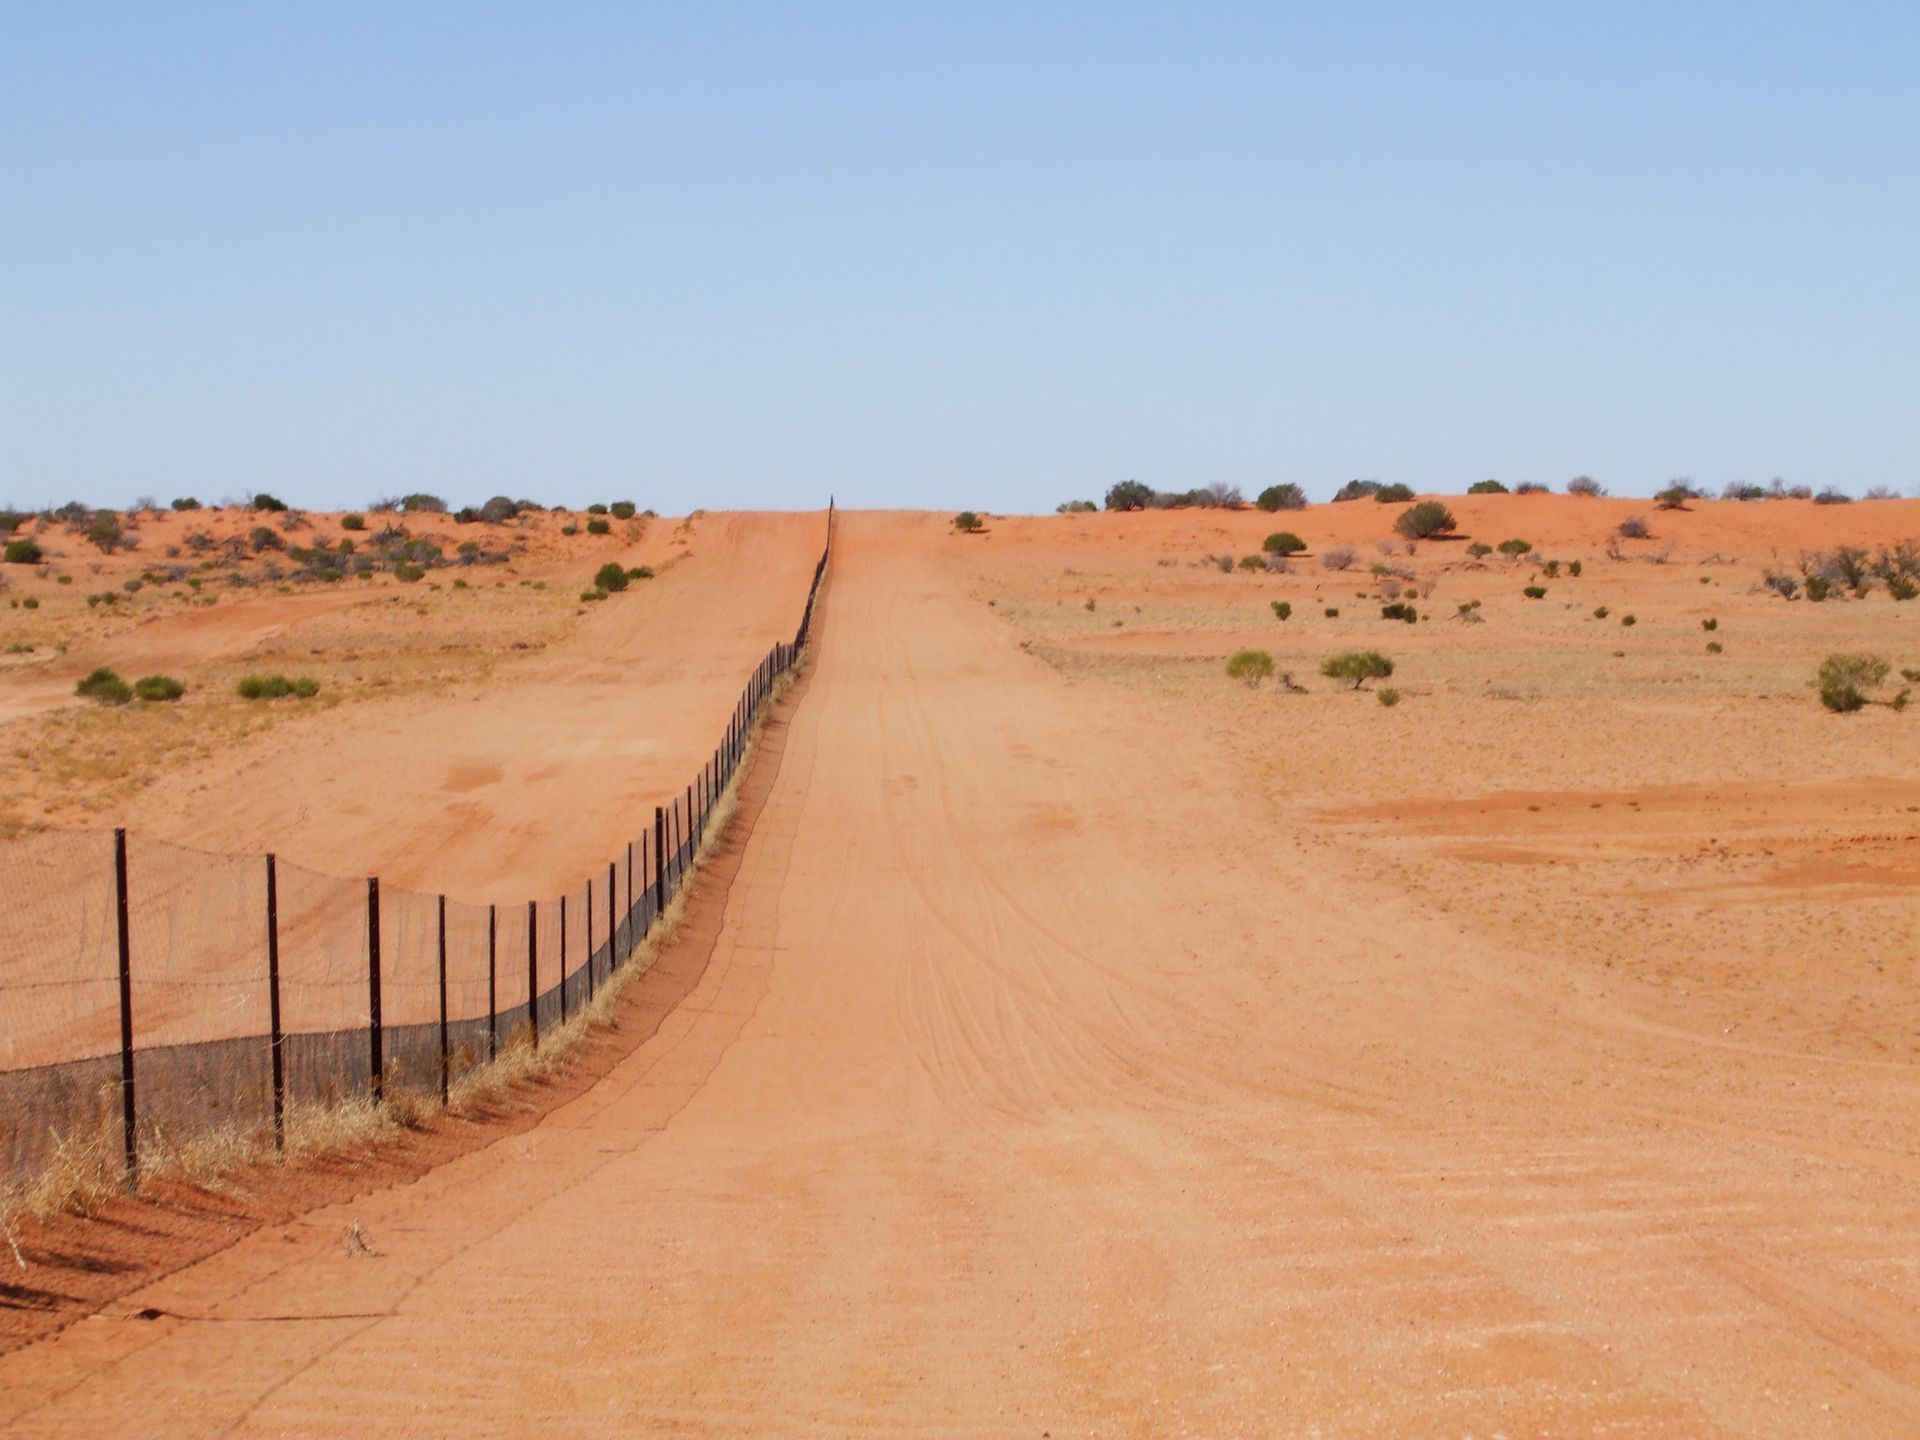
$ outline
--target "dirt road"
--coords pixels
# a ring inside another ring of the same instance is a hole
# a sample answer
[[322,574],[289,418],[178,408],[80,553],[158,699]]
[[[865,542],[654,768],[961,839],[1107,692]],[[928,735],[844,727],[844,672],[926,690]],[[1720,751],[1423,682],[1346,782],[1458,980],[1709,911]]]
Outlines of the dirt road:
[[808,691],[730,893],[712,963],[688,1000],[605,1081],[537,1127],[391,1191],[255,1235],[48,1342],[0,1359],[0,1428],[10,1435],[604,1434],[1893,1436],[1920,1433],[1920,1164],[1911,1141],[1920,1092],[1913,1065],[1807,1054],[1649,1024],[1554,965],[1550,934],[1491,948],[1294,823],[1280,799],[1242,783],[1227,738],[1138,692],[1070,679],[1023,650],[924,517],[851,515],[843,522]]

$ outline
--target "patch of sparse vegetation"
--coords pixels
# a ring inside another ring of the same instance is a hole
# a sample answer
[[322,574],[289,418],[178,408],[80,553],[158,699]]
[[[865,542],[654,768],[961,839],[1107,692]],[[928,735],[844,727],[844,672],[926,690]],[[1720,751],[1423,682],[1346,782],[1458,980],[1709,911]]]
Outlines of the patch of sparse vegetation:
[[366,530],[366,521],[364,515],[358,512],[349,512],[342,515],[340,523],[344,530],[357,532]]
[[1634,515],[1622,519],[1616,527],[1615,534],[1622,539],[1651,539],[1650,527],[1644,517]]
[[1416,494],[1411,487],[1403,483],[1395,482],[1377,487],[1372,493],[1372,498],[1381,503],[1406,503],[1414,500]]
[[157,674],[142,676],[134,682],[133,692],[140,701],[157,703],[178,701],[185,694],[186,686],[175,677]]
[[1631,628],[1637,624],[1637,618],[1632,612],[1622,616],[1620,622],[1623,627]]
[[1581,475],[1575,477],[1567,483],[1566,494],[1587,498],[1597,498],[1607,495],[1606,489],[1590,476]]
[[1531,585],[1524,588],[1522,593],[1527,598],[1536,600],[1544,598],[1548,592],[1545,587],[1537,585]]
[[1292,607],[1289,602],[1276,600],[1271,603],[1271,609],[1277,619],[1284,622],[1289,619],[1292,613]]
[[1339,617],[1340,611],[1338,607],[1325,607],[1323,613],[1325,618],[1331,619]]
[[4,563],[32,565],[41,563],[43,556],[42,548],[33,539],[22,537],[8,541],[4,549]]
[[1401,693],[1398,689],[1391,687],[1383,687],[1376,691],[1378,702],[1382,707],[1390,708],[1397,705],[1401,699]]
[[115,671],[107,667],[98,667],[76,684],[75,695],[108,705],[124,705],[133,698],[133,690]]
[[1385,679],[1394,673],[1394,662],[1379,651],[1340,652],[1322,662],[1321,672],[1325,677],[1352,681],[1352,689],[1360,690],[1368,679]]
[[1724,651],[1721,643],[1717,641],[1708,641],[1706,647],[1707,652],[1711,654],[1720,654]]
[[1528,540],[1517,538],[1509,538],[1498,543],[1497,550],[1510,559],[1516,559],[1532,551],[1533,547]]
[[589,534],[597,536],[610,534],[611,522],[604,518],[594,517],[587,522],[586,529]]
[[1250,688],[1257,688],[1273,675],[1275,667],[1274,659],[1268,651],[1256,649],[1246,649],[1238,652],[1227,661],[1226,672],[1229,678],[1240,680]]
[[1409,603],[1395,602],[1381,606],[1381,615],[1383,619],[1413,623],[1418,621],[1417,609]]
[[1868,701],[1867,693],[1883,683],[1891,669],[1889,662],[1878,656],[1862,653],[1833,653],[1823,661],[1816,676],[1816,684],[1822,704],[1830,711],[1845,713],[1860,710]]
[[1354,547],[1349,545],[1334,545],[1326,548],[1321,555],[1321,563],[1327,570],[1344,571],[1350,568],[1357,561],[1357,553]]
[[251,674],[242,678],[237,684],[236,691],[241,698],[249,700],[274,699],[292,697],[304,699],[313,697],[320,689],[319,681],[309,676],[291,677],[276,673],[269,675]]

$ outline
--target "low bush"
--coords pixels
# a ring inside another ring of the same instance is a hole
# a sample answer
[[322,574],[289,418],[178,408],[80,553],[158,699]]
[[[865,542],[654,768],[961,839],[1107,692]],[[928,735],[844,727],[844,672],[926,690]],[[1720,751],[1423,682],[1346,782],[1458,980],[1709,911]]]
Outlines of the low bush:
[[1817,505],[1829,505],[1851,503],[1853,497],[1833,487],[1827,487],[1813,497],[1813,503]]
[[40,606],[40,602],[38,598],[33,596],[26,596],[22,602],[23,608],[30,610],[37,610]]
[[1263,550],[1269,554],[1288,556],[1307,550],[1306,542],[1294,533],[1282,531],[1269,534],[1263,541]]
[[1718,622],[1717,618],[1710,617],[1702,620],[1701,623],[1703,630],[1710,632],[1716,631],[1718,627]]
[[445,513],[447,506],[441,497],[426,492],[415,492],[402,497],[398,506],[403,512],[412,513],[424,512],[433,513]]
[[1354,479],[1343,485],[1332,497],[1334,504],[1365,498],[1378,493],[1381,487],[1377,481]]
[[1474,483],[1469,486],[1467,493],[1471,495],[1484,494],[1505,494],[1510,493],[1507,486],[1495,479],[1486,479]]
[[290,696],[297,698],[312,698],[320,689],[319,681],[311,677],[290,677],[278,673],[270,675],[248,675],[238,682],[237,691],[241,698],[251,700],[284,698]]
[[1415,493],[1410,486],[1398,482],[1380,486],[1373,491],[1373,498],[1379,503],[1406,503],[1415,499]]
[[1323,613],[1325,618],[1338,618],[1340,614],[1339,607],[1325,607]]
[[343,515],[340,522],[343,529],[349,531],[364,531],[366,527],[366,522],[363,514],[356,512],[350,512]]
[[607,519],[595,517],[589,520],[586,527],[588,534],[597,536],[610,534],[611,524]]
[[136,697],[145,702],[176,702],[184,695],[186,687],[175,677],[155,674],[141,677],[134,683],[133,690]]
[[1608,606],[1602,605],[1595,608],[1593,612],[1593,617],[1597,619],[1603,620],[1607,618],[1610,612]]
[[1322,663],[1321,673],[1329,678],[1351,680],[1353,689],[1363,688],[1365,682],[1370,679],[1390,677],[1394,671],[1394,663],[1378,651],[1344,652],[1329,657]]
[[1467,547],[1467,554],[1477,560],[1493,553],[1493,547],[1481,542],[1474,542]]
[[579,599],[584,602],[593,602],[602,601],[608,598],[608,592],[598,589],[593,589],[580,592]]
[[1566,486],[1566,494],[1594,499],[1606,495],[1607,490],[1591,477],[1583,475],[1571,479]]
[[1629,613],[1621,617],[1621,626],[1631,628],[1637,624],[1637,617],[1633,614]]
[[1321,564],[1330,570],[1343,571],[1348,569],[1357,561],[1357,553],[1351,545],[1337,545],[1329,547],[1321,553]]
[[1246,571],[1265,571],[1267,567],[1267,557],[1257,554],[1249,554],[1241,557],[1238,563],[1239,568]]
[[975,512],[969,510],[961,512],[954,517],[953,522],[955,529],[963,533],[973,533],[984,529],[984,523],[979,515]]
[[251,550],[256,554],[268,551],[284,551],[287,545],[280,533],[268,526],[263,525],[254,527],[249,531],[248,543]]
[[1530,482],[1518,483],[1514,488],[1514,493],[1518,495],[1527,495],[1551,493],[1551,486],[1541,482]]
[[1547,591],[1545,587],[1535,585],[1531,585],[1523,588],[1523,594],[1526,598],[1538,600],[1545,597]]
[[1721,643],[1717,641],[1708,641],[1706,647],[1707,652],[1711,654],[1719,654],[1723,652],[1723,647]]
[[1271,513],[1283,510],[1293,510],[1305,508],[1307,499],[1300,486],[1289,482],[1268,486],[1260,492],[1255,501],[1256,508]]
[[606,515],[608,512],[608,507],[606,503],[596,502],[589,505],[587,508],[589,515]]
[[1531,552],[1533,548],[1530,542],[1520,538],[1511,538],[1498,543],[1497,548],[1499,552],[1511,559],[1516,559],[1521,556]]
[[641,565],[629,569],[626,574],[630,580],[649,580],[654,578],[654,571],[650,566]]
[[1067,514],[1092,513],[1097,511],[1099,507],[1090,500],[1070,500],[1059,504],[1056,508],[1056,513]]
[[1379,704],[1385,707],[1391,708],[1399,703],[1401,698],[1401,693],[1398,689],[1391,687],[1382,687],[1376,692]]
[[1582,573],[1583,566],[1580,560],[1576,559],[1568,562],[1568,574],[1573,577],[1578,578]]
[[1676,481],[1654,494],[1659,509],[1667,510],[1685,510],[1688,501],[1699,498],[1697,493],[1686,481]]
[[108,667],[98,667],[76,684],[75,694],[81,697],[92,699],[101,704],[116,705],[126,704],[132,697],[133,691],[117,673]]
[[629,500],[620,500],[612,503],[609,508],[613,517],[622,520],[629,520],[634,518],[636,513],[636,503]]
[[176,512],[187,512],[201,509],[201,503],[194,496],[176,497],[171,503],[171,508]]
[[289,508],[286,503],[266,492],[260,492],[253,495],[250,502],[250,506],[254,511],[271,512],[285,512]]
[[425,577],[426,571],[424,567],[413,563],[401,562],[393,565],[393,573],[396,579],[404,583],[410,584],[417,583]]
[[1414,605],[1399,602],[1382,605],[1381,614],[1383,619],[1414,623],[1419,619]]
[[1291,603],[1284,601],[1273,601],[1270,608],[1277,619],[1284,622],[1289,619],[1292,613]]
[[1227,662],[1226,673],[1231,678],[1240,680],[1250,688],[1256,688],[1273,675],[1275,667],[1273,657],[1265,650],[1249,649],[1238,652]]
[[1395,523],[1396,532],[1404,538],[1416,541],[1450,533],[1456,529],[1456,519],[1446,505],[1436,500],[1429,500],[1412,505],[1398,516]]
[[1888,662],[1880,657],[1862,653],[1834,653],[1822,662],[1816,677],[1816,684],[1822,704],[1831,711],[1844,713],[1860,710],[1867,702],[1866,692],[1876,688],[1884,681],[1891,668]]
[[594,585],[601,591],[611,593],[623,591],[629,586],[630,579],[625,568],[616,562],[609,561],[600,567],[594,576]]
[[39,564],[43,557],[43,551],[33,539],[23,537],[9,541],[4,548],[4,563],[15,564]]
[[1805,587],[1807,598],[1813,602],[1822,602],[1831,594],[1832,582],[1822,575],[1812,575],[1805,578]]
[[1621,538],[1634,539],[1647,539],[1651,537],[1650,529],[1643,516],[1629,516],[1618,523],[1615,533]]

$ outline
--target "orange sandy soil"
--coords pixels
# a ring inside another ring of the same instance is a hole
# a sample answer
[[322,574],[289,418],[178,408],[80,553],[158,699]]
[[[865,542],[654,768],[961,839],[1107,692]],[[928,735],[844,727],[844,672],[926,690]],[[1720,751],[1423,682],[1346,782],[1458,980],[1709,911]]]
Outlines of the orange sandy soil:
[[[1527,601],[1528,565],[1468,562],[1462,541],[1378,557],[1393,511],[1366,501],[1279,517],[1219,512],[1001,520],[963,539],[935,515],[845,515],[810,675],[692,993],[600,1081],[529,1128],[423,1174],[261,1229],[0,1363],[0,1425],[10,1434],[1490,1435],[1869,1436],[1920,1434],[1920,711],[1827,715],[1807,686],[1828,651],[1869,650],[1920,668],[1920,605],[1869,598],[1787,603],[1755,586],[1776,552],[1920,536],[1920,504],[1695,504],[1610,561],[1602,544],[1627,502],[1495,497],[1452,502],[1474,539],[1521,537],[1585,570]],[[1389,652],[1404,701],[1390,709],[1318,678],[1319,659],[1349,647]],[[1314,547],[1288,574],[1223,574],[1198,562],[1286,527]],[[1221,675],[1228,653],[1265,646],[1309,693],[1249,692]],[[1381,621],[1373,560],[1410,566],[1427,624]],[[1337,540],[1363,546],[1356,570],[1327,572],[1315,556]]]

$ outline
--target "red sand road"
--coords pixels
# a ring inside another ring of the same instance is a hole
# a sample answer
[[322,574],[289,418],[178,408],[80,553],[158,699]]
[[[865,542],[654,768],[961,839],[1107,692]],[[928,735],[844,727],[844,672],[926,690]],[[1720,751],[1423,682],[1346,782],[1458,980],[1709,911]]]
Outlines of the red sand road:
[[[538,1126],[399,1188],[262,1232],[129,1298],[122,1309],[0,1360],[0,1426],[9,1435],[607,1434],[1892,1436],[1920,1433],[1920,1163],[1887,1118],[1918,1113],[1914,1067],[1723,1043],[1642,1022],[1539,962],[1535,936],[1495,949],[1363,874],[1242,783],[1207,725],[1180,733],[1151,698],[1061,678],[981,603],[927,517],[845,516],[810,686],[732,888],[712,963],[689,1000],[603,1082]],[[374,1253],[342,1244],[355,1224]]]

